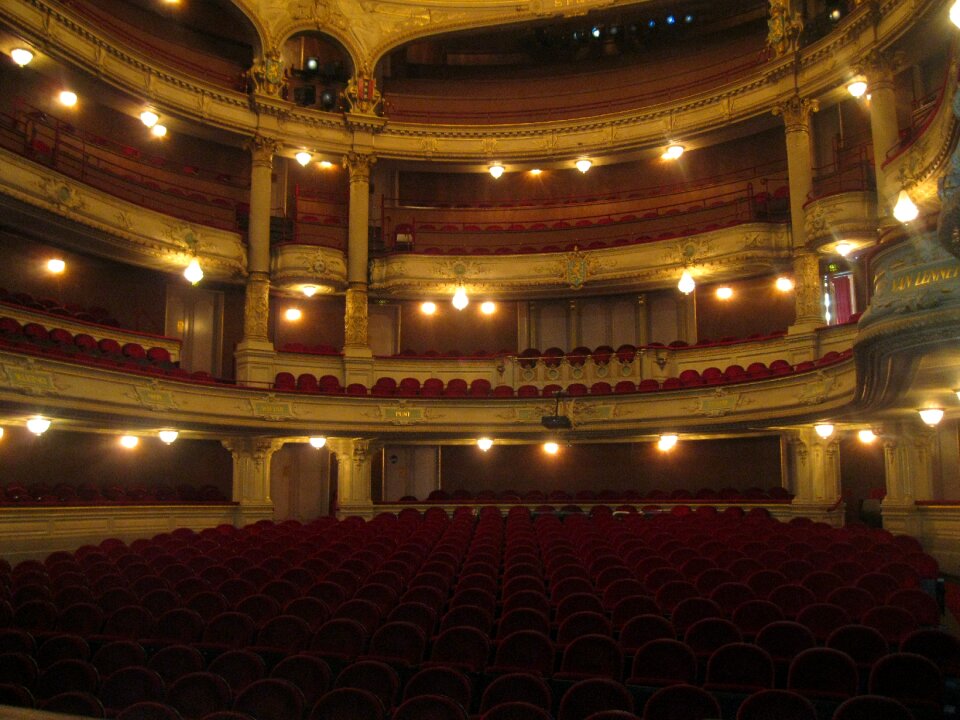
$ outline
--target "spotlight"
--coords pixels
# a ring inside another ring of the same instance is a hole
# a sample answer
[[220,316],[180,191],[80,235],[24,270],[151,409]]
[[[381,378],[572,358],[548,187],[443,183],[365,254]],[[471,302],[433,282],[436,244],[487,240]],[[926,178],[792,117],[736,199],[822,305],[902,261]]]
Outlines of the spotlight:
[[29,431],[36,435],[41,435],[47,431],[51,425],[51,421],[48,419],[41,416],[34,416],[27,421],[26,426]]
[[195,285],[203,279],[204,274],[197,259],[193,258],[187,267],[184,271],[183,275],[191,284]]
[[159,431],[158,436],[161,441],[168,445],[169,445],[176,441],[179,435],[179,431],[167,429]]
[[326,438],[322,436],[314,436],[309,438],[309,443],[313,448],[318,449],[323,448],[326,444]]
[[314,285],[304,285],[301,289],[302,293],[308,298],[312,298],[318,291],[318,287]]
[[18,48],[11,49],[10,55],[11,59],[20,67],[24,67],[30,63],[34,57],[34,53],[26,48]]
[[670,433],[672,434],[664,434],[660,435],[657,446],[660,451],[665,452],[672,450],[678,444],[678,435]]
[[944,410],[941,408],[924,408],[917,411],[924,423],[932,427],[938,425],[944,416]]
[[865,429],[858,431],[858,440],[865,444],[869,444],[874,442],[877,438],[876,434],[870,429]]
[[305,64],[307,70],[313,72],[317,71],[319,68],[319,63],[318,58],[314,57],[308,57]]
[[668,15],[666,18],[666,24],[671,25],[675,24],[676,20],[676,19],[674,15]]
[[286,309],[284,313],[284,317],[286,321],[295,322],[301,320],[303,315],[301,310],[295,307],[291,307]]
[[684,146],[675,143],[668,146],[661,156],[662,160],[675,160],[680,158],[685,151]]
[[129,435],[125,435],[119,438],[119,444],[123,447],[127,449],[132,449],[136,448],[139,443],[139,439],[137,436]]
[[553,455],[557,454],[559,450],[559,444],[553,441],[548,441],[543,444],[543,450],[548,454]]
[[794,281],[790,278],[785,276],[781,276],[776,279],[775,284],[776,289],[781,292],[788,292],[794,290]]
[[840,241],[835,247],[836,252],[842,257],[846,257],[853,251],[853,246],[849,243],[844,241]]
[[955,26],[960,27],[960,0],[956,0],[950,9],[949,13],[949,17],[951,21]]
[[716,289],[715,293],[717,298],[724,301],[731,299],[733,296],[733,289],[727,286],[723,286]]
[[679,281],[678,280],[677,288],[685,295],[690,293],[696,288],[696,284],[692,276],[688,270],[684,270]]
[[140,113],[139,117],[142,123],[148,128],[152,128],[159,122],[159,115],[151,110],[145,110]]
[[600,27],[596,26],[595,26],[591,28],[591,36],[596,39],[600,38],[602,33]]
[[482,437],[477,440],[477,446],[481,451],[486,452],[491,448],[493,444],[493,440],[486,437]]
[[834,425],[827,423],[819,423],[814,425],[814,429],[817,435],[822,439],[826,439],[832,436],[834,429]]
[[61,104],[67,107],[72,107],[76,105],[78,101],[78,96],[73,91],[65,90],[59,93],[58,99]]
[[459,311],[461,311],[466,308],[469,303],[469,300],[465,289],[462,284],[458,286],[452,299],[453,306]]
[[150,131],[153,136],[157,138],[164,138],[167,134],[167,128],[163,125],[158,123],[153,126]]
[[312,159],[312,154],[306,151],[300,151],[295,154],[295,158],[298,163],[303,167],[308,165]]
[[575,166],[581,173],[585,173],[589,171],[592,166],[592,161],[585,158],[581,158],[576,161]]
[[863,79],[858,79],[850,82],[846,87],[847,91],[855,98],[861,98],[866,92],[867,88],[867,84]]
[[893,215],[900,223],[906,223],[916,219],[919,214],[919,210],[905,189],[901,189],[895,206],[893,209]]
[[489,166],[488,170],[491,176],[495,179],[499,179],[503,175],[504,171],[504,167],[498,163],[494,163]]
[[436,313],[437,307],[435,303],[430,301],[426,301],[421,304],[420,309],[423,314],[430,316]]
[[57,274],[62,274],[65,270],[65,261],[59,258],[53,258],[48,261],[46,265],[47,269],[50,273]]
[[492,315],[496,310],[496,305],[491,301],[487,301],[482,303],[480,308],[482,313],[486,315]]
[[840,8],[835,8],[829,13],[829,18],[833,21],[838,21],[841,17],[842,14]]

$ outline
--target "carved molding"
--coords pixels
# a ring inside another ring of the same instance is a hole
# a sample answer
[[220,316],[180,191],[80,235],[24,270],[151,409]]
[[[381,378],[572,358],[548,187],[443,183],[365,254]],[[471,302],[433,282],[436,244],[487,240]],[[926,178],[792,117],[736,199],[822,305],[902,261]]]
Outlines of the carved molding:
[[800,132],[810,132],[810,115],[819,110],[819,100],[802,97],[798,94],[793,94],[786,99],[775,104],[772,109],[773,115],[782,116],[785,124],[787,133]]

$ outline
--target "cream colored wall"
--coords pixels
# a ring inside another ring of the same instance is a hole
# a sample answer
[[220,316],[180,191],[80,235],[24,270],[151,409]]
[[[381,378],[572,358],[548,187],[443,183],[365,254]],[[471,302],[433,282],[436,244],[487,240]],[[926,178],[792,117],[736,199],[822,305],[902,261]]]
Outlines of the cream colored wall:
[[[426,498],[430,492],[439,486],[437,455],[438,450],[436,446],[406,446],[388,445],[383,450],[384,460],[383,501],[395,501],[408,494],[418,498]],[[375,484],[378,478],[374,478]]]
[[318,450],[305,443],[287,443],[273,455],[271,467],[271,495],[274,505],[274,519],[278,522],[288,519],[294,519],[306,522],[328,513],[329,487],[329,452],[326,448]]

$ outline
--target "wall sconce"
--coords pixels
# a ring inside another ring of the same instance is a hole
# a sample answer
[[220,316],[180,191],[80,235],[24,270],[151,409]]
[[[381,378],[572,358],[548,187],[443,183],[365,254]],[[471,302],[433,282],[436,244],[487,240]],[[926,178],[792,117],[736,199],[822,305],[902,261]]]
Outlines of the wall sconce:
[[925,408],[917,410],[922,421],[929,426],[933,427],[939,424],[944,415],[944,410],[941,408]]
[[827,423],[819,423],[814,425],[814,429],[817,435],[822,439],[826,439],[832,436],[834,429],[834,425]]

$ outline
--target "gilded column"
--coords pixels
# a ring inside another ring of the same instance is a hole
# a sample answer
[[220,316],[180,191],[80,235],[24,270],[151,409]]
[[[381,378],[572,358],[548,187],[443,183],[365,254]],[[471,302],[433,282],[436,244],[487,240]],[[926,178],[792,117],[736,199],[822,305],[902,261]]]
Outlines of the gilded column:
[[363,438],[328,438],[328,446],[336,456],[338,475],[337,491],[338,515],[360,515],[372,517],[373,509],[371,487],[371,460],[373,448],[371,440]]
[[370,357],[367,333],[368,309],[367,295],[368,279],[369,198],[370,169],[377,159],[372,155],[364,155],[351,152],[344,157],[343,163],[349,172],[349,209],[347,271],[349,285],[346,293],[345,308],[345,339],[344,354],[348,356]]
[[232,499],[238,503],[237,517],[238,525],[246,524],[261,519],[273,519],[273,504],[271,496],[271,465],[272,455],[285,443],[282,439],[267,437],[238,437],[223,440],[222,445],[231,453],[233,461],[233,482]]
[[795,94],[773,108],[774,114],[782,116],[785,124],[785,135],[787,154],[791,228],[795,290],[796,318],[790,332],[807,332],[823,324],[822,295],[817,253],[808,249],[805,225],[805,206],[813,185],[810,116],[818,110],[818,102]]
[[888,210],[895,202],[899,189],[896,185],[896,178],[888,178],[883,168],[888,153],[899,144],[899,127],[896,108],[896,99],[894,85],[894,73],[898,58],[878,51],[872,51],[863,60],[860,65],[862,72],[867,77],[870,96],[870,118],[875,172],[879,205],[887,204]]

